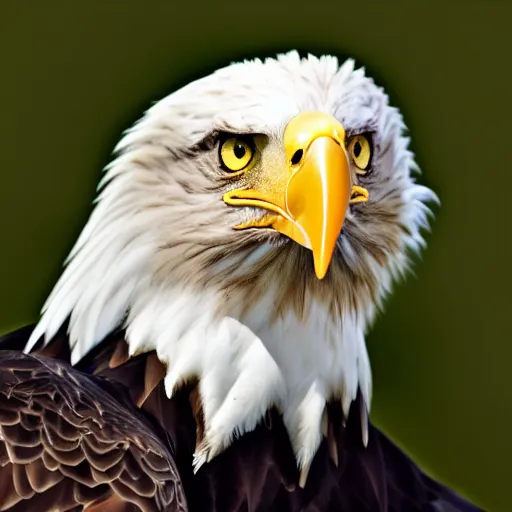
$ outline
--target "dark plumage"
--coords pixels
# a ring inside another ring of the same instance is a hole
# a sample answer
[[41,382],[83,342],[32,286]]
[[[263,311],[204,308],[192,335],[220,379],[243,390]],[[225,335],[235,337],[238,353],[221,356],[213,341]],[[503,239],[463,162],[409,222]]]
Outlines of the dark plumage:
[[[122,333],[114,334],[74,367],[70,367],[66,336],[60,334],[43,350],[37,347],[33,356],[19,353],[33,329],[27,326],[0,339],[0,420],[2,441],[0,445],[0,509],[9,511],[80,510],[81,505],[87,504],[86,510],[112,510],[240,512],[245,511],[426,511],[474,511],[478,509],[426,475],[381,432],[370,424],[368,448],[362,447],[359,414],[351,414],[344,429],[340,406],[330,405],[331,427],[338,446],[339,466],[333,464],[325,439],[314,459],[306,486],[303,490],[297,486],[298,472],[286,431],[277,412],[272,410],[254,432],[247,434],[193,475],[191,462],[196,442],[194,417],[189,396],[194,386],[186,386],[169,401],[160,380],[139,409],[135,404],[144,394],[149,353],[128,360],[115,368],[108,367],[118,343],[122,343]],[[351,408],[360,407],[357,400]]]

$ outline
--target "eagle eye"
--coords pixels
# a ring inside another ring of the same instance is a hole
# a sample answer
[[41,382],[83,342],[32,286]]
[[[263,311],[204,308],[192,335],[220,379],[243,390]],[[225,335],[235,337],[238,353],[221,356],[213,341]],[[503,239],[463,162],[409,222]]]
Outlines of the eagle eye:
[[358,169],[357,173],[364,174],[367,170],[371,162],[372,148],[368,135],[360,134],[351,138],[348,145],[348,150],[351,157]]
[[231,173],[240,173],[246,169],[252,161],[255,153],[255,146],[251,137],[238,136],[229,136],[220,143],[219,154],[221,165],[223,169]]

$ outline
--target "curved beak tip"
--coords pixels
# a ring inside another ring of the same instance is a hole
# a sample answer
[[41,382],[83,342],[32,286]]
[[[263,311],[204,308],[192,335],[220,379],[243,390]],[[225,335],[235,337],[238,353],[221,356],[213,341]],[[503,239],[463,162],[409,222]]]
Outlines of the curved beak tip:
[[315,271],[316,277],[320,280],[322,280],[325,276],[327,272],[328,268],[328,266],[324,265],[316,265],[315,263]]
[[333,255],[335,248],[335,241],[330,247],[314,248],[312,250],[313,254],[314,268],[316,276],[321,281],[326,275],[330,267],[332,260]]

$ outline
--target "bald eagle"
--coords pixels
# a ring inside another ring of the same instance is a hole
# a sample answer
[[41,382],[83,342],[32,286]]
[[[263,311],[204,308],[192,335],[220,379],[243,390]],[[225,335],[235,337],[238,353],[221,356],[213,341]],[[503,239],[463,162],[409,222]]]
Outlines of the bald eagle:
[[120,141],[100,183],[95,208],[71,252],[37,324],[6,335],[0,340],[0,510],[173,511],[349,511],[480,510],[425,474],[368,420],[373,381],[364,337],[395,279],[408,270],[409,254],[421,250],[435,192],[415,182],[416,167],[399,110],[390,106],[385,92],[349,60],[341,64],[332,56],[302,58],[295,51],[270,59],[234,63],[188,85],[153,105]]

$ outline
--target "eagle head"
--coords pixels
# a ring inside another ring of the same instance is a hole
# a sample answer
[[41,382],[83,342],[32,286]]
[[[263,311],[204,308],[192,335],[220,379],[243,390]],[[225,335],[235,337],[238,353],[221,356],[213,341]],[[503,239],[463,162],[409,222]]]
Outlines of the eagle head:
[[389,105],[387,94],[349,60],[340,65],[333,56],[301,58],[295,51],[272,59],[234,63],[186,86],[155,104],[122,138],[100,184],[96,206],[69,257],[63,273],[47,301],[27,349],[42,336],[48,342],[67,320],[74,363],[116,328],[124,327],[131,355],[154,349],[166,368],[165,386],[169,397],[185,382],[198,379],[204,419],[204,437],[198,445],[194,462],[196,469],[227,447],[236,436],[253,429],[271,406],[281,411],[299,467],[308,467],[322,439],[322,423],[328,401],[341,401],[346,416],[359,391],[368,409],[371,398],[371,370],[363,336],[393,281],[407,267],[409,250],[417,251],[423,244],[420,229],[428,227],[428,201],[437,200],[434,192],[414,182],[415,165],[399,110]]

